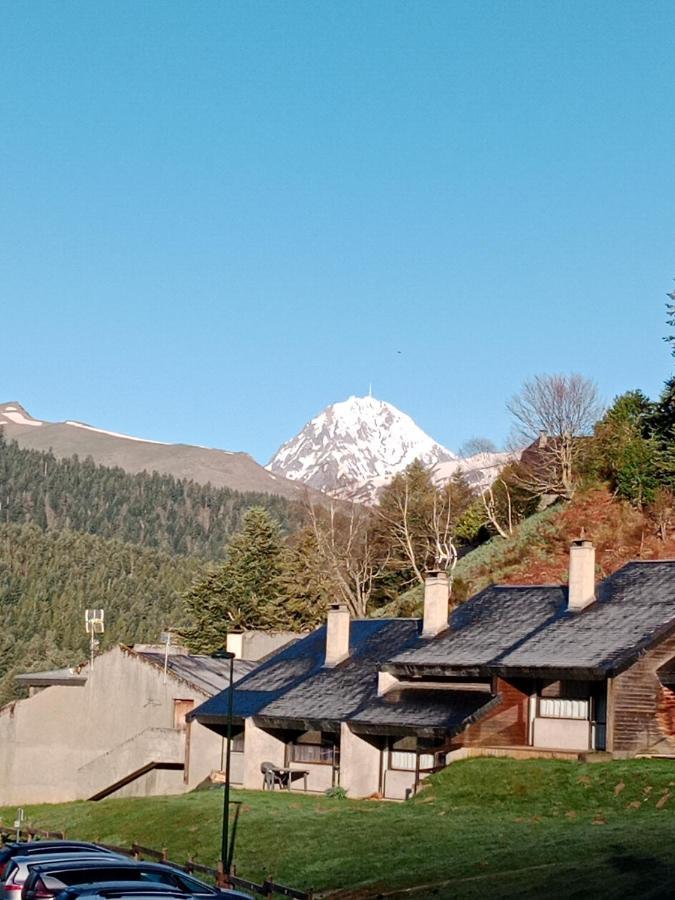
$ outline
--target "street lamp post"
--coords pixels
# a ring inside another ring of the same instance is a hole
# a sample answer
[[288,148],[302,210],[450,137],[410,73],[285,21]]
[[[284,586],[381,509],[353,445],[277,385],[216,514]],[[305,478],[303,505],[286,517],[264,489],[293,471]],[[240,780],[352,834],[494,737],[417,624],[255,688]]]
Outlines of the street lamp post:
[[226,726],[226,742],[224,797],[223,820],[221,850],[221,858],[225,876],[230,875],[232,862],[232,848],[230,847],[229,828],[230,782],[231,747],[232,734],[234,662],[235,654],[227,651],[220,651],[213,655],[217,658],[229,660],[229,679]]

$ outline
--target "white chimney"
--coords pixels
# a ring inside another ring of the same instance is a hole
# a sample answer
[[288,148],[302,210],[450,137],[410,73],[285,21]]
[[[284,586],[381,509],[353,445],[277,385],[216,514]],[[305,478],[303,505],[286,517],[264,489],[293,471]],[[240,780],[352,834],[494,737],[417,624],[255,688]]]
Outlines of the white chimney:
[[593,543],[589,540],[581,538],[572,542],[570,548],[569,571],[568,609],[572,611],[578,611],[583,609],[595,600],[595,549]]
[[327,614],[325,666],[334,667],[349,656],[350,616],[348,608],[341,604],[331,604]]
[[238,631],[228,631],[226,639],[226,651],[233,653],[236,659],[241,659],[243,656],[243,643],[244,635],[242,631]]
[[446,571],[429,571],[425,579],[423,624],[422,637],[433,637],[448,627],[449,601],[449,585]]

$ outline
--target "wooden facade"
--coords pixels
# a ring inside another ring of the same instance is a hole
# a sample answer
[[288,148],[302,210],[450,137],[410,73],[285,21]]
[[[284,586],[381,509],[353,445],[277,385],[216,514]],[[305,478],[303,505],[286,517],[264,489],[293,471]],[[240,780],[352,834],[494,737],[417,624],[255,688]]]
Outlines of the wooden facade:
[[458,743],[466,747],[494,747],[525,746],[528,742],[528,690],[524,683],[496,678],[495,690],[501,697],[501,702],[492,710],[476,722],[468,726],[459,738]]
[[675,755],[675,692],[660,681],[658,670],[675,658],[675,633],[667,637],[649,651],[630,667],[608,683],[608,750],[619,756],[630,756],[642,753]]

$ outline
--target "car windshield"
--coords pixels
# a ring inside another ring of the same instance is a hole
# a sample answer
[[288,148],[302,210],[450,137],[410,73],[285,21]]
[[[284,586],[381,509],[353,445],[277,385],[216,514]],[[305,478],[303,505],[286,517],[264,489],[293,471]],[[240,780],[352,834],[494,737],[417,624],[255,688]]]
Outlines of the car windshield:
[[210,893],[217,894],[218,892],[216,888],[206,884],[180,871],[175,873],[179,884],[187,891],[192,894],[197,893]]

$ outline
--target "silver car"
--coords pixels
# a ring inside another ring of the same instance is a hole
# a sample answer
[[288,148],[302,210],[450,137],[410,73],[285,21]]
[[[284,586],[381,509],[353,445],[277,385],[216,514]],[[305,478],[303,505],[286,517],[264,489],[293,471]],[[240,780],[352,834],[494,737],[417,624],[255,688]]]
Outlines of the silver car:
[[71,851],[60,854],[52,852],[43,856],[35,853],[25,856],[13,856],[6,865],[0,891],[1,900],[20,900],[22,890],[31,866],[46,862],[72,860],[85,860],[100,861],[102,856],[118,859],[127,859],[119,854],[109,852],[103,853],[81,850],[75,852]]

